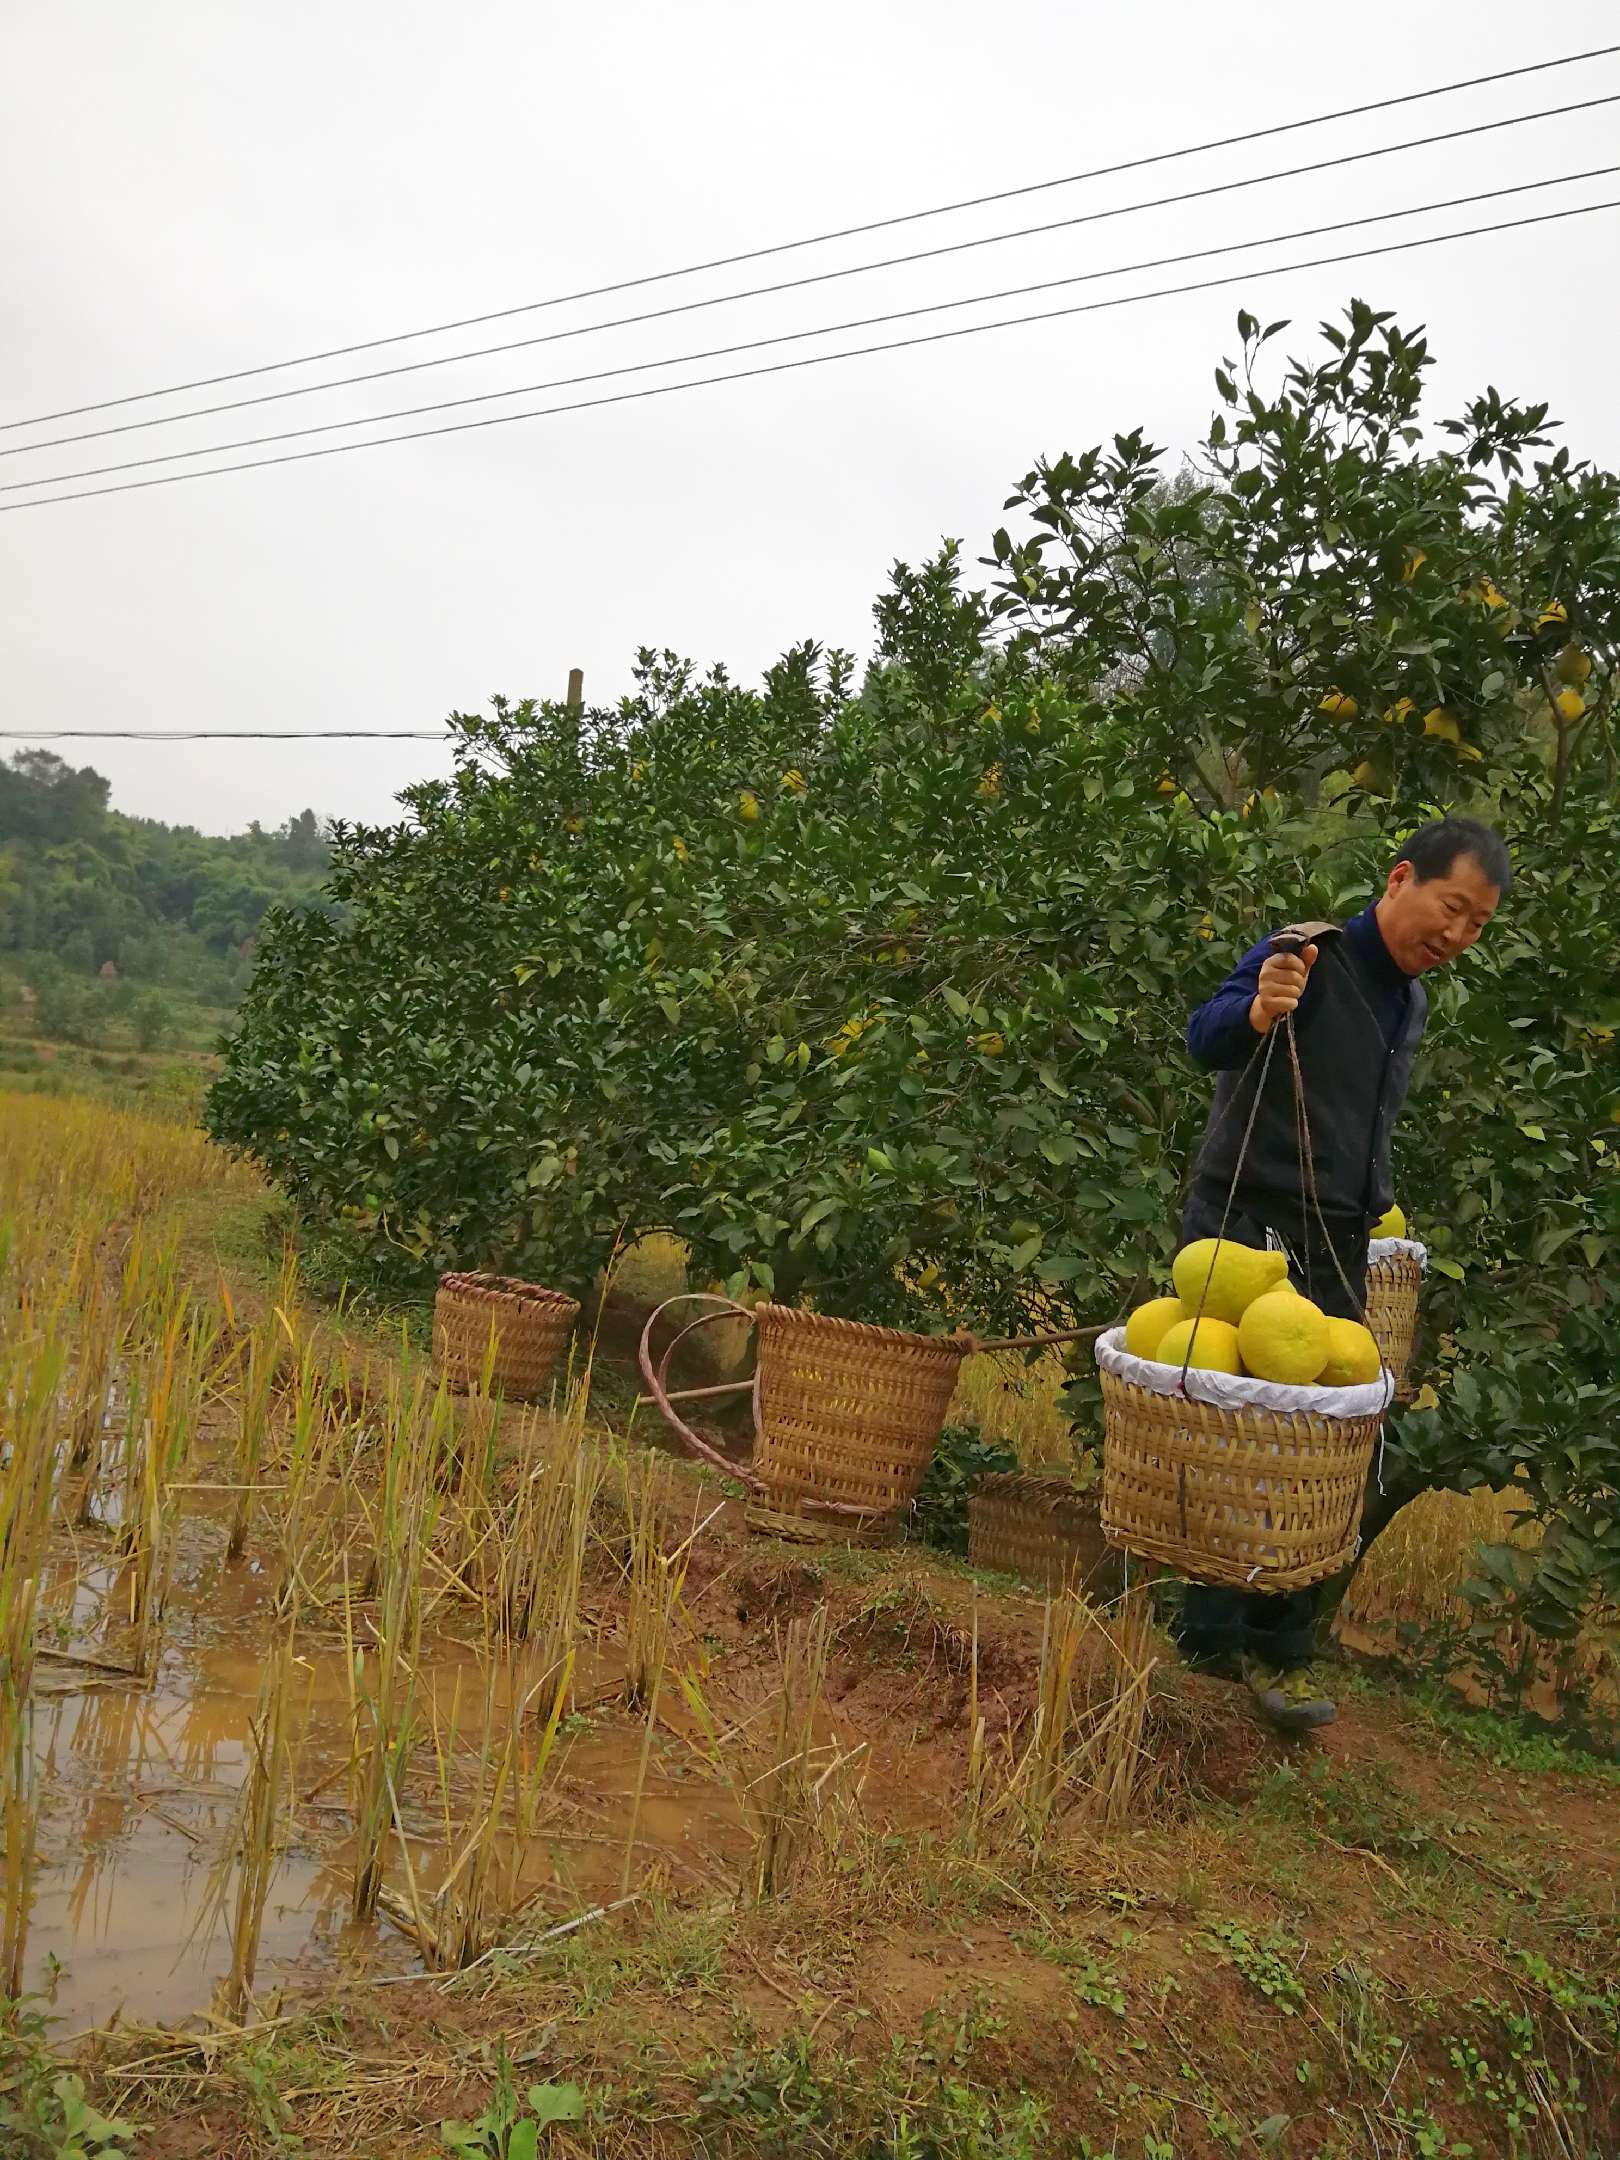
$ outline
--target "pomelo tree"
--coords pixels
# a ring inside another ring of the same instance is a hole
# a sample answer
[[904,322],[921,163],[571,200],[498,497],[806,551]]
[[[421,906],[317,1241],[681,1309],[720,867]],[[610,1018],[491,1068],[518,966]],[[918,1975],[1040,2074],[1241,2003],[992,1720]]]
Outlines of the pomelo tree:
[[878,652],[857,691],[848,657],[800,646],[756,690],[644,653],[630,699],[584,715],[532,702],[456,719],[456,778],[407,791],[399,825],[337,833],[336,913],[274,920],[210,1112],[216,1133],[257,1156],[373,1280],[423,1284],[449,1264],[496,1264],[579,1289],[626,1238],[667,1227],[689,1241],[696,1272],[880,1322],[993,1329],[1105,1319],[1166,1276],[1183,1180],[1208,1094],[1181,1047],[1186,1014],[1241,949],[1275,921],[1361,906],[1404,830],[1447,804],[1495,819],[1514,845],[1519,876],[1498,926],[1444,985],[1401,1144],[1401,1194],[1433,1249],[1424,1409],[1404,1417],[1385,1472],[1391,1507],[1424,1487],[1513,1477],[1554,1525],[1527,1591],[1539,1626],[1571,1627],[1595,1580],[1620,1593],[1620,1398],[1610,1353],[1620,1247],[1620,925],[1609,894],[1620,813],[1614,746],[1615,662],[1620,646],[1620,486],[1555,446],[1546,411],[1488,391],[1453,421],[1422,429],[1426,342],[1357,303],[1311,361],[1273,362],[1275,333],[1245,315],[1199,462],[1179,474],[1140,434],[1037,464],[1014,491],[975,592],[953,545],[920,569],[899,564],[877,606]]

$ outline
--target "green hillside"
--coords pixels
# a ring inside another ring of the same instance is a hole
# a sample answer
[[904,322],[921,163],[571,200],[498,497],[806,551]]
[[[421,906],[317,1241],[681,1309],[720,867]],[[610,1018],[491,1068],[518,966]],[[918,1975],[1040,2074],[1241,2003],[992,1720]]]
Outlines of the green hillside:
[[315,903],[330,859],[322,822],[308,809],[273,832],[254,826],[228,839],[119,813],[109,807],[110,782],[90,767],[76,768],[47,750],[32,749],[0,762],[0,1024],[9,1035],[146,1052],[211,1043],[227,1021],[250,972],[254,939],[268,910],[278,905]]

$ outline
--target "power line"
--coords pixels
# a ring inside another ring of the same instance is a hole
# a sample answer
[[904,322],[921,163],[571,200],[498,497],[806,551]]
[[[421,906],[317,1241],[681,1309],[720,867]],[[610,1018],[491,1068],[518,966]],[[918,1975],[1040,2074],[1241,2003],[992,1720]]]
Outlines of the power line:
[[1179,265],[1223,255],[1471,205],[1620,172],[1618,163],[1399,209],[1118,265],[733,343],[411,407],[369,414],[88,468],[75,469],[0,485],[0,495],[153,466],[450,410],[740,354],[1090,282]]
[[0,449],[0,457],[25,456],[44,449],[177,424],[199,418],[452,365],[751,300],[1163,208],[1175,206],[1512,127],[1620,102],[1620,92],[1567,105],[1345,154],[1288,169],[1212,184],[1201,188],[828,271],[479,348],[192,409]]
[[77,488],[69,495],[42,495],[29,503],[0,503],[0,517],[22,510],[44,510],[54,503],[77,503],[98,495],[130,495],[140,488],[172,488],[185,480],[218,480],[229,473],[252,473],[269,464],[304,464],[313,458],[342,458],[357,449],[386,449],[395,443],[417,443],[442,434],[468,434],[481,428],[502,428],[522,419],[552,419],[561,413],[573,413],[713,387],[720,382],[746,382],[757,376],[780,376],[837,361],[860,361],[880,352],[902,352],[913,346],[937,346],[956,337],[977,337],[987,330],[1005,330],[1113,309],[1241,283],[1248,276],[1258,279],[1366,260],[1375,255],[1401,255],[1454,240],[1478,240],[1536,225],[1558,225],[1568,218],[1584,218],[1602,210],[1620,210],[1620,197],[1599,203],[1580,203],[1569,210],[1550,210],[1532,218],[1509,218],[1494,225],[1472,225],[1454,233],[1429,233],[1419,240],[1392,240],[1374,248],[1350,248],[1340,255],[1315,255],[1295,264],[1269,264],[1260,270],[1232,270],[1222,275],[1101,300],[1079,300],[1069,307],[1049,307],[1028,315],[1004,315],[995,322],[969,322],[951,330],[928,330],[917,337],[891,337],[874,346],[853,346],[844,352],[814,352],[794,361],[773,361],[764,367],[740,367],[720,376],[698,376],[689,382],[658,382],[638,391],[615,391],[606,397],[580,397],[560,406],[533,406],[525,413],[498,413],[489,418],[451,421],[441,428],[408,428],[404,434],[383,434],[366,443],[330,443],[321,449],[288,449],[275,458],[247,458],[238,464],[215,464],[200,473],[162,473],[154,480],[125,480],[107,488]]
[[950,341],[991,331],[1066,318],[1276,276],[1563,221],[1620,207],[1620,197],[1509,221],[1245,271],[1241,270],[1202,280],[912,336],[826,354],[817,354],[670,384],[661,384],[547,407],[399,433],[358,443],[337,444],[193,472],[169,474],[0,506],[0,515],[102,496],[161,487],[267,467],[326,458],[407,442],[487,429],[526,420],[651,399],[693,389],[812,368],[829,363]]
[[183,423],[198,418],[365,384],[720,307],[1151,211],[1181,205],[1510,128],[1620,103],[1620,92],[1557,107],[1439,132],[1403,142],[1354,151],[1290,168],[1206,185],[1177,193],[754,287],[473,349],[185,410],[0,449],[0,457],[26,456],[42,450]]
[[0,432],[51,422],[381,348],[390,345],[730,267],[841,240],[1234,147],[1572,65],[1616,55],[1620,46],[1613,44],[1230,135],[1056,177],[815,234],[406,331],[46,413],[0,424]]

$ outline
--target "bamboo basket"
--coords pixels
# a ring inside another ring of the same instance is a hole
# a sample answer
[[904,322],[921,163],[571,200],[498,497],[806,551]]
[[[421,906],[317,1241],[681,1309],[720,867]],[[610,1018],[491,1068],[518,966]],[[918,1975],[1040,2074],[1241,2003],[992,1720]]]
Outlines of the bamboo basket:
[[1412,1391],[1406,1383],[1414,1342],[1422,1274],[1421,1262],[1410,1252],[1396,1252],[1368,1262],[1365,1316],[1387,1366],[1394,1376],[1397,1401],[1410,1400]]
[[[1164,1393],[1127,1379],[1101,1366],[1105,1437],[1101,1521],[1108,1541],[1194,1580],[1270,1593],[1306,1587],[1344,1571],[1357,1556],[1364,1494],[1382,1419],[1381,1409],[1350,1416],[1264,1408],[1258,1401],[1229,1408],[1168,1387]],[[1260,1382],[1229,1382],[1228,1387],[1260,1389]]]
[[789,1521],[798,1533],[847,1537],[852,1527],[874,1542],[896,1536],[937,1447],[964,1353],[962,1344],[768,1304],[757,1309],[756,1443],[752,1466],[763,1490],[749,1519],[780,1532]]
[[[648,1317],[638,1357],[650,1399],[692,1454],[745,1485],[751,1500],[745,1512],[749,1527],[781,1536],[874,1544],[895,1540],[936,1448],[969,1340],[912,1334],[771,1304],[748,1310],[709,1293],[682,1293]],[[756,1371],[752,1381],[671,1391],[666,1380],[671,1357],[688,1334],[743,1313],[757,1329]],[[678,1405],[751,1391],[755,1442],[750,1466],[729,1460],[687,1422]],[[678,1330],[655,1362],[651,1343],[662,1314],[682,1302],[712,1308]]]
[[1052,1595],[1081,1588],[1095,1597],[1110,1598],[1122,1587],[1121,1557],[1104,1539],[1100,1518],[1100,1494],[1096,1489],[1080,1490],[1065,1476],[1015,1472],[989,1472],[979,1480],[969,1501],[969,1562],[975,1567],[1014,1575]]
[[494,1350],[489,1387],[510,1401],[532,1401],[545,1396],[581,1308],[575,1299],[543,1287],[486,1273],[449,1273],[440,1279],[434,1309],[434,1348],[440,1371],[451,1387],[461,1393],[482,1385],[493,1332]]

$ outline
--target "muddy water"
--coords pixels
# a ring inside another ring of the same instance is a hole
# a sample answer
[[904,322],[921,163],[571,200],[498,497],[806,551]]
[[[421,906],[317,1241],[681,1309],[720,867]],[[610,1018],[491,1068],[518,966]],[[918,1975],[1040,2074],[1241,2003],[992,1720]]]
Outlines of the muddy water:
[[[122,2017],[174,2025],[206,2011],[231,1961],[226,1923],[211,1917],[210,1880],[229,1859],[235,1811],[249,1761],[271,1587],[254,1565],[223,1565],[223,1521],[201,1512],[185,1524],[162,1658],[149,1688],[115,1673],[127,1580],[83,1546],[42,1591],[45,1643],[36,1681],[34,1748],[41,1811],[25,1984],[46,1996],[66,2035]],[[415,1945],[387,1919],[360,1929],[351,1924],[345,1783],[350,1717],[345,1647],[340,1633],[301,1632],[294,1686],[297,1808],[266,1906],[254,1991],[261,2008],[279,1987],[308,1985],[345,1969],[409,1972],[419,1966]],[[527,1934],[619,1890],[642,1727],[612,1705],[620,1677],[609,1646],[583,1652],[575,1679],[577,1705],[535,1836],[504,1855],[522,1912],[513,1932]],[[443,1636],[429,1644],[419,1675],[423,1725],[450,1762],[448,1803],[434,1788],[435,1742],[421,1746],[415,1790],[405,1805],[406,1847],[420,1896],[430,1896],[446,1869],[445,1812],[459,1829],[484,1702],[482,1667],[468,1644]],[[676,1885],[716,1882],[717,1854],[739,1838],[735,1813],[675,1734],[661,1725],[652,1751],[636,1835],[635,1874],[656,1863]],[[404,1865],[396,1860],[390,1886],[402,1893]]]
[[[256,1690],[211,1689],[188,1695],[167,1680],[150,1694],[102,1687],[38,1702],[35,1739],[44,1803],[29,1944],[30,1985],[48,1993],[69,2030],[105,2023],[120,2012],[144,2021],[173,2022],[203,2008],[231,1959],[224,1928],[201,1934],[210,1869],[228,1845],[236,1796],[245,1770]],[[283,1857],[267,1906],[259,1971],[261,1990],[336,1943],[347,1917],[347,1881],[315,1852],[295,1847]]]

